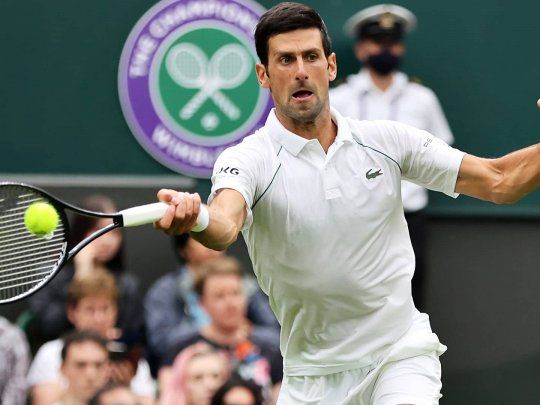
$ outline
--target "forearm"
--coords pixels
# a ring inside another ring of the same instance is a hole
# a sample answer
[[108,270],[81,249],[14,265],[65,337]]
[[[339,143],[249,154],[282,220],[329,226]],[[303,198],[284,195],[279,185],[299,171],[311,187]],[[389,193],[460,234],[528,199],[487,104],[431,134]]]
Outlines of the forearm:
[[[201,232],[192,231],[193,238],[210,248],[216,250],[224,250],[237,239],[238,234],[241,229],[246,217],[246,203],[242,194],[234,189],[223,188],[218,191],[210,206],[206,207],[201,206],[200,197],[196,194],[180,193],[173,190],[163,189],[158,192],[158,199],[163,202],[168,203],[170,206],[161,219],[154,224],[157,229],[161,229],[170,234],[181,234],[190,231],[195,227],[208,224]],[[201,209],[208,209],[209,220],[197,225],[202,215]]]
[[208,207],[210,219],[208,227],[203,232],[191,232],[192,237],[210,249],[219,250],[223,250],[230,246],[237,238],[239,230],[235,222],[228,217],[224,215],[215,207]]
[[493,188],[494,200],[500,203],[514,203],[533,191],[540,187],[540,143],[532,146],[519,150],[504,156],[493,161],[494,166],[499,174]]

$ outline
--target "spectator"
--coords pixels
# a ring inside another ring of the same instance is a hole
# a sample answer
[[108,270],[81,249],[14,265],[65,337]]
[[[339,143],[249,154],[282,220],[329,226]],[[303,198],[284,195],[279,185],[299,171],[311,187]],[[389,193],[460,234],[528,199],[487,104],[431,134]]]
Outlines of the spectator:
[[[280,385],[283,373],[282,359],[278,347],[278,339],[273,328],[251,324],[246,316],[247,307],[245,294],[242,281],[242,273],[238,261],[232,258],[219,258],[200,265],[196,271],[198,277],[195,281],[195,290],[199,294],[202,307],[206,310],[211,320],[210,324],[199,329],[186,336],[165,358],[164,366],[171,366],[177,354],[190,345],[202,341],[227,352],[232,369],[245,379],[251,379],[260,385],[266,387],[268,394],[273,385]],[[166,367],[163,372],[168,372]]]
[[253,382],[248,380],[244,380],[237,375],[233,375],[229,380],[217,390],[212,399],[211,405],[263,405],[263,398],[261,388]]
[[[141,356],[141,352],[136,346],[126,348],[122,343],[113,340],[121,336],[121,331],[115,327],[117,312],[117,303],[118,291],[116,287],[114,277],[104,269],[95,268],[93,271],[73,279],[69,287],[67,295],[67,316],[77,330],[92,330],[109,341],[111,355],[110,376],[113,381],[130,384],[134,392],[140,396],[142,401],[146,403],[153,403],[154,391],[154,383],[151,377],[148,364]],[[65,388],[65,383],[61,377],[60,370],[60,353],[64,344],[61,339],[56,339],[45,344],[40,348],[31,366],[28,378],[32,389],[33,403],[37,405],[44,405],[52,403],[60,397]]]
[[[178,269],[165,275],[156,281],[147,293],[144,304],[147,339],[150,351],[154,357],[158,367],[168,352],[201,328],[209,323],[208,315],[201,307],[196,293],[193,288],[193,281],[195,269],[204,262],[223,256],[222,252],[218,252],[207,248],[186,234],[173,237],[174,249],[180,263]],[[280,329],[276,319],[269,306],[267,297],[258,287],[253,277],[245,276],[244,280],[245,288],[249,297],[248,312],[248,318],[256,325],[268,326],[274,329],[277,337]]]
[[98,391],[90,401],[88,405],[141,405],[137,397],[130,389],[127,385],[120,384],[114,383],[108,383]]
[[86,331],[75,331],[65,338],[63,347],[61,350],[61,372],[66,381],[66,389],[60,398],[53,403],[56,405],[86,405],[91,397],[107,382],[109,371],[109,362],[106,344],[106,340],[97,333]]
[[204,342],[199,342],[183,350],[181,354],[177,356],[172,369],[159,376],[162,383],[162,395],[159,400],[160,405],[209,405],[212,397],[220,385],[227,379],[228,373],[228,360],[223,352],[217,350]]
[[0,404],[5,404],[22,405],[26,403],[26,397],[27,387],[26,376],[30,360],[29,348],[24,333],[18,328],[10,323],[7,319],[0,317]]
[[[125,271],[123,264],[123,238],[121,230],[117,229],[105,234],[88,245],[74,257],[73,265],[69,264],[61,271],[55,277],[48,285],[34,295],[30,300],[30,306],[34,319],[32,327],[45,341],[57,338],[72,327],[65,313],[67,288],[72,279],[86,273],[96,265],[105,267],[114,274],[119,291],[118,308],[118,326],[124,335],[121,340],[131,343],[141,342],[144,336],[141,300],[138,281],[135,276]],[[70,245],[74,246],[94,231],[110,223],[110,219],[101,219],[77,215],[73,218]],[[83,200],[80,206],[85,209],[98,212],[111,213],[117,211],[115,205],[107,196],[93,195]]]

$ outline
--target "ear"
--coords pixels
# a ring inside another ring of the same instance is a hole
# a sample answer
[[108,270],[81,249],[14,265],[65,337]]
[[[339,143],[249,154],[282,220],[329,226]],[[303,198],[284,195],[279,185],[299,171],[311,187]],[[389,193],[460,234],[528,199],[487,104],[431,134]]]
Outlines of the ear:
[[337,62],[336,55],[337,54],[333,53],[327,58],[328,66],[328,73],[329,81],[334,81],[337,75]]
[[66,307],[66,314],[68,319],[70,323],[74,325],[75,313],[76,309],[76,305],[70,304],[69,303]]
[[259,63],[257,63],[255,67],[256,71],[257,78],[260,86],[264,88],[269,88],[270,84],[269,83],[269,79],[266,68],[263,64]]
[[362,42],[360,41],[356,43],[354,47],[354,52],[356,57],[359,61],[364,62],[367,58],[367,52],[364,46],[362,46]]

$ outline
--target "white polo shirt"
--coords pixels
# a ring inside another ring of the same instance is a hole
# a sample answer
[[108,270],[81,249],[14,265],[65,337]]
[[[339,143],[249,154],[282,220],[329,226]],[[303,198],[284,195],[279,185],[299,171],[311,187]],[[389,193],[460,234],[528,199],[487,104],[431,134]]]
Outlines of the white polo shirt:
[[[454,143],[454,138],[438,99],[434,92],[430,89],[417,83],[411,82],[406,74],[397,71],[393,77],[393,81],[389,88],[383,91],[378,88],[371,78],[367,69],[362,69],[359,73],[348,77],[347,82],[330,90],[330,97],[331,105],[345,116],[362,120],[392,120],[407,124],[419,129],[426,130],[449,144]],[[425,207],[428,202],[428,193],[424,188],[409,182],[402,182],[402,198],[405,210],[409,212],[417,211]]]
[[281,325],[281,347],[286,375],[323,375],[371,365],[411,327],[414,317],[418,315],[412,300],[410,283],[414,270],[414,256],[401,203],[400,180],[405,178],[431,189],[441,191],[453,197],[459,167],[464,154],[427,133],[399,123],[387,121],[357,121],[343,117],[333,109],[332,116],[338,128],[337,137],[326,154],[317,140],[307,140],[285,129],[272,110],[264,127],[235,146],[224,151],[215,164],[210,202],[220,188],[233,188],[244,196],[248,209],[248,214],[242,231],[260,286],[269,297],[270,303]]

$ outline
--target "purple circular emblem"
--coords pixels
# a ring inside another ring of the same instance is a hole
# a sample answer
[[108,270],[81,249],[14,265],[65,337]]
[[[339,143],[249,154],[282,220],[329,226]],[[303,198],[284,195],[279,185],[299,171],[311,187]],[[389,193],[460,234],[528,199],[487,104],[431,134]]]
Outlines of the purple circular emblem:
[[255,51],[253,34],[260,15],[265,11],[261,5],[248,0],[166,0],[158,3],[145,13],[132,30],[122,51],[118,77],[120,102],[127,123],[138,142],[152,157],[170,169],[186,175],[204,178],[210,178],[215,160],[224,149],[237,143],[263,125],[273,104],[269,92],[258,85],[254,65],[258,61]]

